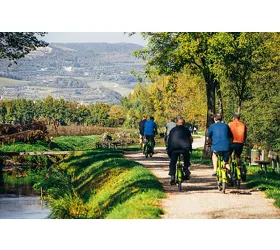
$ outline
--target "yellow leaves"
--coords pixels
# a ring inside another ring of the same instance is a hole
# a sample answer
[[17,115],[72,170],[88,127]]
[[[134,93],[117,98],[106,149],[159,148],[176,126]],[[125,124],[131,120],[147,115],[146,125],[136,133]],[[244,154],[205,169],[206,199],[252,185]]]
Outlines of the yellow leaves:
[[206,105],[206,101],[205,86],[204,82],[197,76],[192,76],[187,73],[176,74],[176,78],[172,78],[169,76],[162,76],[159,80],[152,84],[147,87],[150,99],[146,101],[151,102],[155,111],[153,115],[154,115],[156,121],[159,125],[163,126],[168,119],[175,116],[182,115],[187,121],[192,122],[196,122],[197,124],[202,125],[205,123]]

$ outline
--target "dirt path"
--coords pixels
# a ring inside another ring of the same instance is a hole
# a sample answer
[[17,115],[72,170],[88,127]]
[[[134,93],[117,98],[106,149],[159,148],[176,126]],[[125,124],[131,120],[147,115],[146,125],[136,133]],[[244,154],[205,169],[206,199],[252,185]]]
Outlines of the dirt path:
[[[191,179],[183,184],[183,192],[178,193],[177,186],[169,186],[170,177],[168,174],[168,170],[169,159],[164,148],[155,148],[155,155],[151,158],[145,158],[142,152],[127,152],[124,157],[138,162],[150,169],[163,185],[164,190],[167,194],[167,198],[163,201],[162,205],[165,212],[162,218],[169,219],[183,219],[194,218],[198,219],[217,218],[274,218],[272,219],[280,218],[280,209],[273,207],[273,199],[266,199],[264,193],[259,191],[254,192],[248,189],[245,184],[241,184],[241,189],[237,190],[228,188],[225,195],[217,190],[215,178],[211,176],[212,168],[208,166],[204,165],[193,164],[190,168],[191,173]],[[204,142],[204,138],[194,139],[193,148],[200,147]]]

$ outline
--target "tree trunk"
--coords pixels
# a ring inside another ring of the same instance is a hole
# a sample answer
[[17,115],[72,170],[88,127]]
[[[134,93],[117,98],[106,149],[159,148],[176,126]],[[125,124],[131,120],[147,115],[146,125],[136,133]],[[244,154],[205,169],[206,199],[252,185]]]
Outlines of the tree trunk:
[[220,85],[218,82],[216,86],[217,90],[218,104],[218,109],[219,113],[223,115],[224,114],[223,109],[222,95],[220,87]]
[[207,103],[207,119],[206,130],[205,139],[204,148],[202,156],[204,158],[211,158],[211,149],[206,144],[206,135],[209,127],[213,122],[214,124],[215,105],[215,92],[217,84],[217,82],[213,80],[214,81],[208,81],[206,84]]
[[239,97],[238,103],[238,107],[237,112],[239,115],[241,111],[242,101]]

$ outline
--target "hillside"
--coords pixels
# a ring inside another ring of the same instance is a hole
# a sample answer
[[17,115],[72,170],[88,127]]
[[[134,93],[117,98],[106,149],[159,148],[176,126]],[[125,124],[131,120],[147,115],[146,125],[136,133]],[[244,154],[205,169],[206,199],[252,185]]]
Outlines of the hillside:
[[123,43],[114,44],[102,43],[51,43],[48,47],[39,49],[30,53],[24,58],[19,60],[18,63],[8,67],[8,60],[0,60],[0,94],[3,99],[13,99],[18,97],[35,99],[42,98],[50,94],[55,97],[62,98],[69,100],[82,101],[86,103],[100,101],[111,103],[118,103],[122,95],[126,95],[132,91],[136,83],[137,79],[130,73],[132,69],[139,70],[143,67],[143,63],[132,55],[133,51],[142,48],[140,45]]

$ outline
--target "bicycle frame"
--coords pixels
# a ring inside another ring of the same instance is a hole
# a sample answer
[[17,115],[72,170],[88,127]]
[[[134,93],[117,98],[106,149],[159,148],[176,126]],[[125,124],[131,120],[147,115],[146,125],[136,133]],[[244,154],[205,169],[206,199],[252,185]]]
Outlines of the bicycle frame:
[[144,152],[146,159],[148,156],[149,154],[151,158],[152,156],[152,142],[151,140],[147,140],[145,137],[144,150],[143,154]]
[[224,194],[225,192],[227,181],[227,172],[224,163],[222,159],[222,157],[220,153],[218,153],[217,156],[218,160],[217,165],[217,173],[216,180],[217,178],[218,189],[219,191],[223,191]]
[[239,188],[240,188],[241,172],[240,166],[238,166],[235,154],[233,151],[230,167],[230,169],[232,178],[231,182],[232,180],[233,185],[238,187]]
[[183,166],[182,159],[182,155],[181,153],[178,157],[176,172],[176,181],[178,185],[178,191],[180,192],[182,190],[183,174]]

